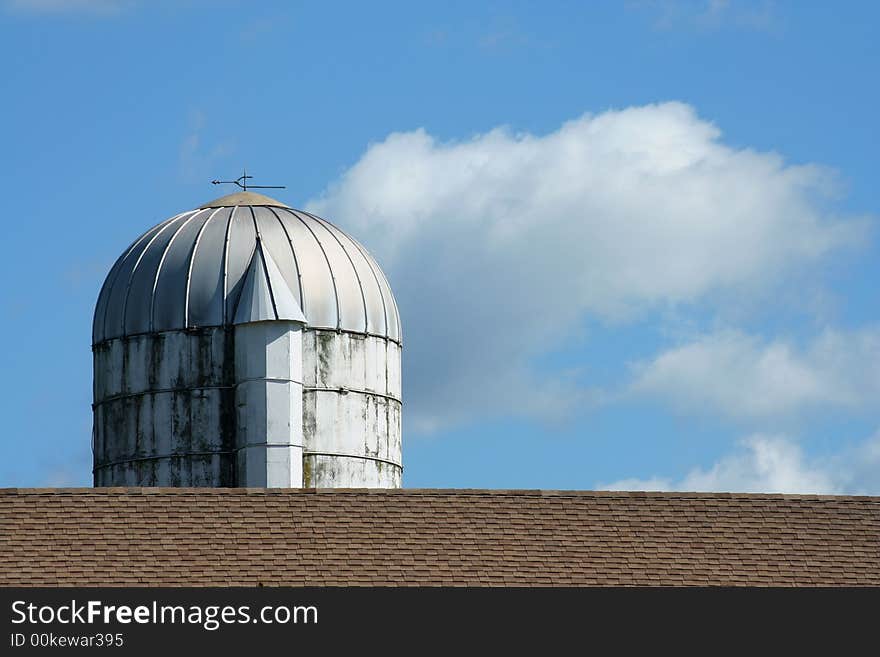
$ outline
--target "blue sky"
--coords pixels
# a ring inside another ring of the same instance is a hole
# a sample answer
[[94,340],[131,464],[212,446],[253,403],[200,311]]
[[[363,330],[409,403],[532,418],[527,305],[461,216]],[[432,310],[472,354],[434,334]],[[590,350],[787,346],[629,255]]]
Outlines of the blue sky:
[[5,63],[0,112],[5,210],[2,393],[5,426],[0,447],[0,486],[90,485],[91,312],[104,276],[121,251],[148,226],[220,194],[208,181],[238,176],[243,164],[264,183],[288,185],[278,196],[294,206],[315,209],[363,241],[383,264],[398,297],[404,324],[404,484],[412,487],[592,488],[603,487],[880,494],[880,331],[877,223],[880,207],[876,173],[880,10],[875,3],[704,1],[418,3],[152,2],[116,0],[7,0],[0,3],[0,54]]

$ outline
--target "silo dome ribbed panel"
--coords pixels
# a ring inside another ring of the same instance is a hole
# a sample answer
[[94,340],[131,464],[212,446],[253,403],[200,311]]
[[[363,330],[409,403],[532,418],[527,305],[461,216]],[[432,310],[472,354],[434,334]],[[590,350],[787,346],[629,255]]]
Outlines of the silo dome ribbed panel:
[[259,244],[264,261],[271,263],[275,286],[284,288],[285,299],[295,298],[310,328],[322,328],[374,335],[400,342],[399,312],[386,277],[366,249],[345,232],[318,216],[292,209],[259,194],[245,192],[227,196],[171,218],[145,232],[117,260],[104,283],[96,307],[93,329],[93,344],[120,337],[193,328],[232,325],[248,271]]

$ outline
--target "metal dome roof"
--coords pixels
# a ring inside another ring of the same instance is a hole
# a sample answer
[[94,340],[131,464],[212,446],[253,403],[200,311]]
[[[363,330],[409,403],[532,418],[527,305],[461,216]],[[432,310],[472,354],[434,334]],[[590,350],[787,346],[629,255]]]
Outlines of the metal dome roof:
[[225,196],[173,217],[148,230],[119,257],[106,278],[96,305],[93,327],[93,344],[119,337],[163,331],[229,325],[252,321],[283,319],[303,322],[308,326],[376,335],[399,341],[401,336],[398,310],[389,285],[379,266],[362,245],[326,220],[251,191]]

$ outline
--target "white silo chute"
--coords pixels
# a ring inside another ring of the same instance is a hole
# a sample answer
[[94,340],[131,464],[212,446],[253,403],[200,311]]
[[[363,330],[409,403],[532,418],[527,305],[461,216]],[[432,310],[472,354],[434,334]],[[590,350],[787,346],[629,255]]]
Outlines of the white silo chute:
[[307,322],[293,295],[268,252],[264,250],[258,240],[246,273],[234,316],[235,334],[236,467],[239,485],[250,487],[298,487],[302,486],[303,433],[302,410],[302,328]]

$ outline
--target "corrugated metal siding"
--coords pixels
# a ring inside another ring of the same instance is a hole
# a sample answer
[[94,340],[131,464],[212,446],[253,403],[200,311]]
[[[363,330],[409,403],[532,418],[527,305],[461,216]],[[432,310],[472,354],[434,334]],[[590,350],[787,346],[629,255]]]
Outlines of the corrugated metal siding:
[[[210,328],[197,331],[147,334],[103,342],[95,348],[94,461],[96,486],[243,486],[235,470],[240,418],[250,417],[238,407],[235,390],[238,379],[252,377],[242,369],[245,362],[255,363],[267,353],[239,354],[239,367],[235,366],[235,342],[232,329]],[[302,332],[302,400],[303,486],[329,487],[398,487],[402,478],[400,345],[387,339],[353,333],[309,329]],[[280,378],[267,362],[266,378]],[[281,422],[283,417],[266,419]]]

